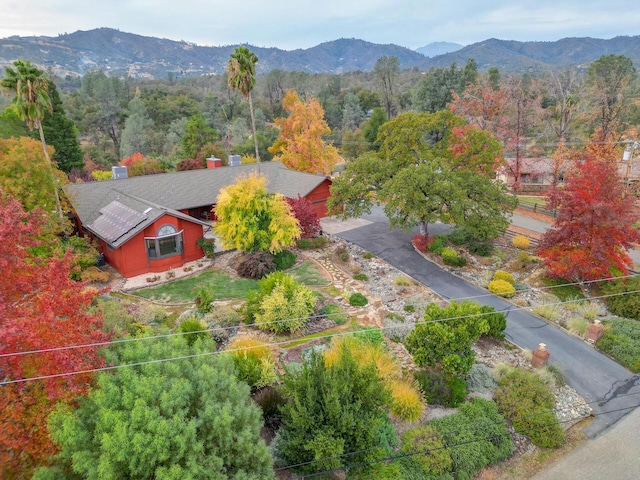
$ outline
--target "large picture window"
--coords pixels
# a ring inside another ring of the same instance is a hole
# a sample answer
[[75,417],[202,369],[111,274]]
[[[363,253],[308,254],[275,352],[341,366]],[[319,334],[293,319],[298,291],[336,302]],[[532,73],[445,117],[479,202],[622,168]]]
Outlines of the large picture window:
[[178,232],[176,228],[172,225],[168,224],[159,228],[156,237],[146,237],[145,240],[148,258],[161,258],[181,254],[183,250],[183,244],[182,231]]

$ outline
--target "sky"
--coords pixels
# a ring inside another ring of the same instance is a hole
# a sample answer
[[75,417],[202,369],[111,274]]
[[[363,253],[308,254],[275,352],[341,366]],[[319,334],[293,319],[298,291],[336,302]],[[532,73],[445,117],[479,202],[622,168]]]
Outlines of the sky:
[[287,50],[302,49],[341,38],[355,38],[382,44],[391,43],[413,49],[435,42],[444,41],[466,45],[492,38],[522,41],[553,41],[568,37],[589,37],[606,39],[621,35],[640,35],[640,7],[637,0],[530,0],[526,1],[464,0],[273,0],[246,0],[239,2],[222,0],[0,0],[0,38],[12,36],[51,36],[102,27],[110,27],[125,32],[211,46],[246,44],[261,47],[275,47]]

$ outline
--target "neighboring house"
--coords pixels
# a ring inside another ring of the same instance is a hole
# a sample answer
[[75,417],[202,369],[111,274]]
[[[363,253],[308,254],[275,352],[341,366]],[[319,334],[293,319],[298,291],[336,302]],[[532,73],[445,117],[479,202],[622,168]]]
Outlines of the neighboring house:
[[[554,163],[553,159],[541,157],[529,157],[520,159],[520,192],[544,192],[553,184],[553,175]],[[515,158],[505,158],[505,166],[501,168],[498,177],[511,187],[515,182],[514,172],[515,170]],[[561,169],[559,181],[562,181],[562,175],[565,169]]]
[[202,257],[203,253],[196,243],[211,227],[208,221],[220,190],[233,183],[239,175],[258,171],[266,177],[268,190],[295,200],[299,195],[310,200],[319,218],[326,216],[326,206],[331,180],[324,176],[289,170],[279,162],[268,162],[259,164],[204,169],[134,177],[115,180],[69,184],[63,188],[75,212],[78,229],[97,241],[107,263],[124,276],[129,277],[152,272],[163,272]]

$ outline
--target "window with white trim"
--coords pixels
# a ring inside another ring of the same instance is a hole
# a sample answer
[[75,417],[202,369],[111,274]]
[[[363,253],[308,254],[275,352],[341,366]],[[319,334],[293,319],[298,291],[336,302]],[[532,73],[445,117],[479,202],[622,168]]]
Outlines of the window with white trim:
[[148,258],[157,259],[181,254],[183,250],[183,231],[178,231],[172,224],[167,224],[160,227],[157,232],[156,237],[145,237],[145,242]]

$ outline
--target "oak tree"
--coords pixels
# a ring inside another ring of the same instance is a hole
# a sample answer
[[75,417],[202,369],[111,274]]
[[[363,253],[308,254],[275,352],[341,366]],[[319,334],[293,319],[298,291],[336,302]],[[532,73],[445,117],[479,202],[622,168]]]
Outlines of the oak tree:
[[494,170],[501,160],[501,147],[491,134],[466,125],[464,119],[445,110],[434,114],[422,113],[404,113],[380,127],[378,139],[381,145],[379,153],[370,152],[349,163],[343,173],[334,180],[328,205],[330,211],[341,214],[343,218],[357,217],[369,210],[375,202],[382,202],[391,227],[410,228],[419,225],[422,235],[426,234],[427,224],[439,220],[468,228],[479,241],[495,238],[508,227],[508,215],[515,207],[515,202],[507,193],[505,185],[494,181]]

